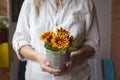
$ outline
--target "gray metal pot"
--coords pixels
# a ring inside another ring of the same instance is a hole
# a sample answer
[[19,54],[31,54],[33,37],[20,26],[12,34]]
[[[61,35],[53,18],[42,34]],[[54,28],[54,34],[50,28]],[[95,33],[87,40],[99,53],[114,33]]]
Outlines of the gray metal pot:
[[50,67],[57,69],[61,69],[59,70],[63,71],[67,70],[66,63],[66,62],[70,60],[70,52],[67,52],[67,54],[63,54],[59,52],[56,52],[46,49],[46,54],[48,59],[50,63]]

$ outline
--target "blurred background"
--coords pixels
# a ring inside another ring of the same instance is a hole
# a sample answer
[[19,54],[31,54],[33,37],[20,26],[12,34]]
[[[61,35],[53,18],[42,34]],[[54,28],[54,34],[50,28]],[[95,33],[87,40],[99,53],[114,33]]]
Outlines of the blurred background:
[[[93,0],[95,4],[97,12],[99,26],[101,43],[100,44],[100,50],[96,53],[99,53],[92,59],[90,59],[89,63],[90,63],[92,68],[91,73],[91,75],[95,75],[92,78],[92,80],[120,80],[120,40],[120,0]],[[0,80],[24,80],[24,74],[25,66],[26,62],[22,62],[18,60],[15,53],[12,48],[12,43],[11,43],[14,31],[16,27],[17,20],[19,15],[19,12],[21,8],[21,6],[24,0],[0,0]]]

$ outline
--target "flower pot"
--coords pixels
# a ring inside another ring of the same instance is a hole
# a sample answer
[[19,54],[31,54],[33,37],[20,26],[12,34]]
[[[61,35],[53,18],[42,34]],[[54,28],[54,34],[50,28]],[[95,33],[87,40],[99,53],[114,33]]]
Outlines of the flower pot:
[[0,43],[7,42],[8,40],[8,30],[3,28],[0,28]]
[[68,52],[65,54],[63,54],[59,52],[49,51],[51,50],[46,49],[46,54],[48,59],[50,63],[50,67],[57,69],[61,69],[59,70],[63,71],[67,70],[66,63],[66,62],[70,60],[70,52]]

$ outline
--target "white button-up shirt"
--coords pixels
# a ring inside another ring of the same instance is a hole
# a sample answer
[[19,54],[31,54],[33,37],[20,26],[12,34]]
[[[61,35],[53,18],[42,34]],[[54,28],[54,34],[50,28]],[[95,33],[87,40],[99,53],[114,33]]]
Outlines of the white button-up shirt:
[[86,60],[82,60],[79,64],[75,65],[71,71],[65,75],[57,77],[50,74],[42,71],[39,64],[33,61],[31,61],[20,56],[19,53],[19,49],[24,46],[26,45],[30,45],[34,50],[40,53],[46,53],[44,46],[44,42],[39,39],[39,35],[44,32],[47,31],[55,31],[57,27],[63,26],[63,28],[64,28],[70,31],[70,32],[77,40],[77,45],[87,45],[85,44],[92,46],[97,52],[99,40],[99,36],[98,32],[97,23],[92,0],[61,0],[61,6],[57,9],[55,1],[57,0],[42,0],[41,5],[40,3],[39,13],[37,12],[32,0],[25,0],[22,7],[19,17],[16,30],[13,37],[13,47],[16,52],[19,59],[22,60],[27,60],[26,71],[26,80],[88,80],[89,74],[90,73],[88,65]]

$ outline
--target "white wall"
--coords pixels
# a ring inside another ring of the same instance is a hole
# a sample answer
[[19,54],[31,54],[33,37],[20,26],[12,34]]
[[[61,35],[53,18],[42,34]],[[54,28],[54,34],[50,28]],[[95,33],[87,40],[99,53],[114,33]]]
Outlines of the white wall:
[[100,44],[100,51],[98,53],[100,54],[99,57],[104,58],[109,57],[111,52],[110,47],[111,49],[111,0],[93,0],[95,3],[95,5],[97,9],[98,20],[100,32],[100,41],[101,39]]

